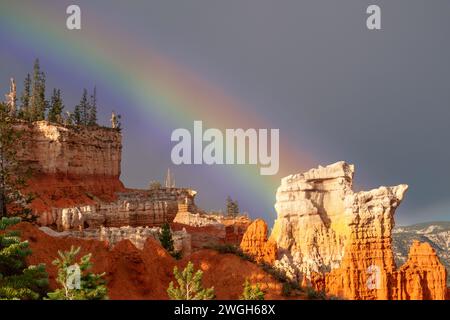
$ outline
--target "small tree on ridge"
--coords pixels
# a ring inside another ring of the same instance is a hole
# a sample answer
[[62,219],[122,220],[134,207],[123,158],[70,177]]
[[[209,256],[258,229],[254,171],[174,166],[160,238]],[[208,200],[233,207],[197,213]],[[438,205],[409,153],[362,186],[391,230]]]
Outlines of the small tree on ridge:
[[214,287],[208,288],[207,289],[203,288],[202,283],[203,272],[200,270],[194,273],[194,266],[192,262],[188,262],[186,267],[181,273],[176,266],[174,269],[174,275],[178,283],[178,287],[175,287],[174,282],[170,282],[169,287],[167,290],[168,295],[171,300],[211,300],[215,298]]

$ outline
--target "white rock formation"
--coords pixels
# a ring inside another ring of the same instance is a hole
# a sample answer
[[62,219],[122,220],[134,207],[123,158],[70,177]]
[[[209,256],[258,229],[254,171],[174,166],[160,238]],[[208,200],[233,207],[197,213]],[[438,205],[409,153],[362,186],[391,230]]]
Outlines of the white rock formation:
[[[344,254],[344,248],[354,229],[349,226],[357,223],[371,228],[356,228],[357,232],[390,234],[393,223],[392,215],[395,209],[400,203],[407,188],[406,184],[395,187],[383,187],[365,192],[353,192],[352,185],[354,170],[354,166],[341,161],[325,167],[320,166],[302,174],[291,175],[282,179],[281,184],[277,191],[275,207],[278,215],[270,238],[276,242],[278,246],[279,261],[274,264],[286,272],[293,279],[301,280],[303,275],[309,276],[311,272],[327,272],[339,266]],[[378,219],[380,223],[367,223],[363,221]],[[379,219],[383,214],[386,219]]]

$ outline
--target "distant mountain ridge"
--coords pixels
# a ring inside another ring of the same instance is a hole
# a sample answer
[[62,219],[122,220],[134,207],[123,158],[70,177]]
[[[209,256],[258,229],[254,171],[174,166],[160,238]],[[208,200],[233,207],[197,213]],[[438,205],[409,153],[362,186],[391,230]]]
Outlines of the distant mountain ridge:
[[393,248],[397,265],[398,266],[403,265],[406,261],[408,256],[408,252],[413,240],[418,240],[422,242],[428,242],[435,250],[440,260],[445,266],[447,270],[447,285],[450,286],[450,221],[439,221],[435,222],[428,222],[416,224],[409,226],[399,226],[394,228],[392,236],[393,236]]

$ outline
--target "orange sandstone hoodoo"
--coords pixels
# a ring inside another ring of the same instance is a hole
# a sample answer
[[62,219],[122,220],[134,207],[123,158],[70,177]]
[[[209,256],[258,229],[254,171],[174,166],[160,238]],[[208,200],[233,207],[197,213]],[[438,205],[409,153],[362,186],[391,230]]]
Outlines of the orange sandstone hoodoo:
[[267,239],[267,232],[268,230],[267,225],[263,219],[257,219],[250,224],[245,233],[241,242],[240,247],[243,252],[254,258],[256,262],[263,262],[271,264],[276,260],[277,256],[277,248],[276,243]]

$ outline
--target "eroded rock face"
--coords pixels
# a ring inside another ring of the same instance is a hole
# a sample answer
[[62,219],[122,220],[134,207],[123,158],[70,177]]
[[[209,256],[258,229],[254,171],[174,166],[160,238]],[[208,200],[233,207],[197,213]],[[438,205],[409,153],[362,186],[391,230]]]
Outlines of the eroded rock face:
[[277,243],[280,261],[276,263],[283,269],[290,267],[289,275],[295,280],[301,281],[303,275],[308,275],[312,272],[327,272],[339,266],[344,253],[344,247],[349,234],[349,215],[346,209],[346,196],[353,196],[352,185],[354,167],[344,162],[339,162],[332,165],[311,170],[303,174],[291,175],[282,179],[281,185],[277,190],[275,207],[278,215],[270,238]]
[[244,235],[242,241],[240,245],[241,250],[255,259],[256,262],[263,262],[271,264],[276,260],[277,256],[277,248],[276,244],[272,241],[268,241],[267,231],[268,231],[267,225],[263,219],[257,219],[251,223]]
[[360,250],[355,250],[355,245],[351,244],[340,268],[334,270],[325,276],[325,283],[327,293],[352,299],[391,300],[445,300],[447,295],[446,278],[446,270],[439,260],[433,248],[427,243],[420,243],[415,241],[411,247],[407,262],[397,270],[393,260],[392,250],[390,245],[385,248],[372,249],[372,251],[366,251],[368,246],[362,246]]
[[434,249],[427,243],[421,243],[415,240],[410,249],[407,262],[397,271],[398,295],[398,299],[424,300],[422,299],[442,300],[446,298],[447,292],[446,283],[447,273],[445,268],[441,263]]
[[[135,227],[124,226],[126,227],[114,228],[109,228],[101,227],[98,240],[107,241],[110,245],[112,247],[123,240],[130,240],[137,248],[142,250],[148,238],[151,238],[160,244],[159,237],[161,231],[160,227]],[[172,232],[172,237],[175,251],[181,252],[183,256],[190,255],[192,251],[191,246],[191,236],[184,230]]]
[[30,167],[37,173],[73,176],[102,176],[119,178],[121,167],[121,151],[122,147],[121,142],[122,138],[120,132],[116,130],[102,127],[76,128],[70,128],[59,125],[51,124],[46,121],[40,121],[36,122],[16,125],[17,127],[24,132],[23,138],[25,145],[18,150],[18,158]]
[[38,214],[50,211],[54,207],[62,208],[83,205],[91,205],[101,201],[108,202],[116,199],[115,193],[126,190],[120,180],[121,164],[122,137],[119,131],[102,127],[67,127],[50,123],[45,120],[31,123],[19,123],[15,126],[22,132],[22,143],[17,151],[17,157],[24,167],[32,169],[32,175],[24,191],[35,195],[35,199],[30,206]]
[[303,174],[293,175],[284,178],[278,190],[276,207],[278,215],[271,237],[278,243],[279,259],[273,264],[292,278],[325,291],[329,294],[351,299],[443,299],[446,291],[445,281],[446,277],[445,270],[437,258],[435,252],[417,245],[411,249],[409,262],[397,270],[392,249],[392,229],[394,225],[394,212],[401,202],[407,189],[407,185],[400,185],[393,187],[381,187],[370,191],[352,192],[352,182],[354,167],[344,162],[339,162],[323,168],[313,169]]
[[178,203],[186,203],[195,213],[196,207],[194,201],[195,191],[183,188],[162,188],[151,190],[130,190],[125,188],[120,180],[122,138],[119,131],[102,127],[69,127],[47,123],[45,120],[32,123],[18,123],[17,128],[23,132],[22,139],[24,145],[18,149],[18,160],[34,172],[24,191],[33,193],[36,197],[31,206],[39,216],[38,222],[44,226],[50,226],[60,230],[75,230],[87,228],[133,226],[158,226],[165,222],[172,222],[178,211]]
[[[428,242],[435,251],[440,261],[446,268],[448,274],[450,270],[450,221],[443,221],[441,222],[434,222],[420,223],[415,225],[396,227],[393,230],[393,247],[395,259],[397,266],[405,264],[408,258],[409,250],[415,240],[423,242]],[[450,277],[447,277],[447,286],[450,286]]]
[[[110,249],[114,248],[119,243],[124,240],[128,240],[138,249],[143,250],[148,239],[151,239],[160,245],[159,237],[161,232],[161,227],[138,227],[124,226],[122,227],[101,227],[97,229],[91,229],[79,231],[75,230],[71,230],[59,232],[47,227],[40,227],[39,229],[48,235],[55,238],[77,238],[101,241],[106,242]],[[184,228],[180,230],[172,230],[172,237],[175,251],[181,252],[182,256],[187,256],[192,253],[191,236]]]
[[183,202],[178,204],[178,211],[174,220],[173,221],[175,226],[182,226],[188,228],[192,236],[192,246],[194,249],[212,247],[224,244],[228,244],[239,245],[251,221],[247,216],[242,216],[232,217],[220,215],[208,214],[194,209],[191,204]]
[[40,220],[40,225],[53,225],[59,230],[65,230],[91,228],[97,228],[101,226],[110,227],[133,226],[131,227],[144,226],[159,226],[166,222],[172,222],[178,211],[178,202],[188,202],[193,210],[196,210],[194,199],[196,192],[190,189],[176,188],[162,188],[157,190],[130,190],[126,192],[117,193],[117,200],[110,202],[98,202],[92,205],[68,207],[69,208],[53,208],[52,211],[48,211],[41,213]]
[[396,269],[392,247],[391,231],[394,225],[393,215],[407,188],[406,184],[395,187],[382,187],[369,191],[360,192],[347,196],[345,200],[345,207],[348,218],[349,233],[344,250],[345,252],[340,267],[326,275],[326,283],[327,291],[335,295],[342,296],[352,299],[395,299],[396,293],[395,273]]
[[195,213],[191,212],[187,205],[179,204],[178,207],[177,213],[173,221],[175,223],[187,225],[195,227],[214,226],[218,227],[223,226],[221,220],[222,220],[219,216],[213,215],[203,214],[199,212]]

